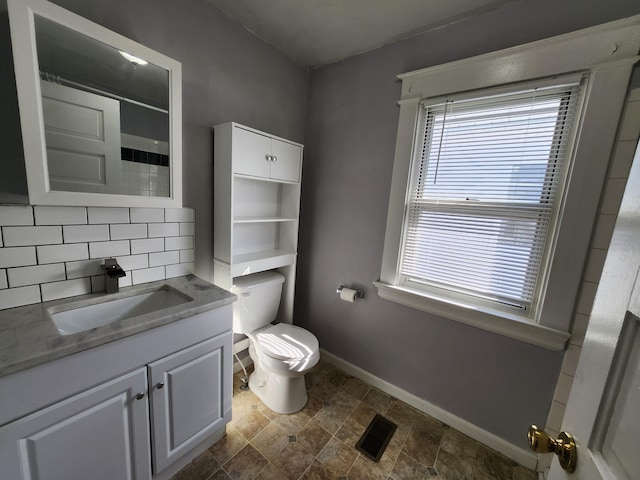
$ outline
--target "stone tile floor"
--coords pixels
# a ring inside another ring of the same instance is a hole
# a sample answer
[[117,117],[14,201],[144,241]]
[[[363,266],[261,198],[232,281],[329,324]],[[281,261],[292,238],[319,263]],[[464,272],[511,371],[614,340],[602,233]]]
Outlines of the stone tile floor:
[[[173,480],[208,480],[249,479],[272,480],[356,480],[410,480],[429,479],[452,480],[537,480],[536,474],[459,432],[418,411],[404,403],[324,362],[320,362],[306,377],[310,400],[302,411],[288,415],[276,414],[264,406],[252,392],[239,390],[241,373],[234,375],[233,420],[227,427],[225,437],[175,475]],[[355,445],[376,412],[397,423],[397,428],[379,463],[374,463],[356,450]]]

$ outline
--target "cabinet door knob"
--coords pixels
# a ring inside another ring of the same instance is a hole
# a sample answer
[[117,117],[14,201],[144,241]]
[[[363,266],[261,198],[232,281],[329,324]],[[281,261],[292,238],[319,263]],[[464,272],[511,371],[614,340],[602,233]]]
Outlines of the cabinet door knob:
[[138,400],[142,400],[145,396],[144,392],[140,392],[142,393],[138,393],[135,398]]
[[161,389],[164,387],[164,383],[162,382],[160,382],[156,384],[156,389],[160,390]]
[[278,160],[277,156],[272,156],[273,160],[271,161],[276,162],[278,161]]
[[266,161],[267,161],[271,162],[272,160],[272,156],[270,155],[265,155],[265,157]]

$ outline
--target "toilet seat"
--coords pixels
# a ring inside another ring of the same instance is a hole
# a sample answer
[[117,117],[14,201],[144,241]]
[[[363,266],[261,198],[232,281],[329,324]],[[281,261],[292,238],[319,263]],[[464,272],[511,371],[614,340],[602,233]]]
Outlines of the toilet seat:
[[279,323],[260,330],[255,335],[255,341],[261,352],[269,357],[279,360],[304,360],[318,355],[319,345],[317,338],[310,332],[300,327],[283,323]]

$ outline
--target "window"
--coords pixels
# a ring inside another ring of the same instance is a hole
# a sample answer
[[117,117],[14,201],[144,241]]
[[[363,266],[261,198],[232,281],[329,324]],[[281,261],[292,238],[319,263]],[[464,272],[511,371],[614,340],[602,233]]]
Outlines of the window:
[[567,341],[603,187],[640,38],[640,19],[635,17],[524,45],[399,75],[402,82],[399,117],[380,278],[374,283],[381,298],[549,349],[562,351]]
[[421,102],[418,143],[415,150],[405,218],[400,267],[400,283],[417,289],[472,297],[467,301],[477,301],[501,310],[516,310],[529,317],[544,278],[550,243],[567,170],[579,85],[575,84],[535,89],[469,99],[449,99],[441,103]]

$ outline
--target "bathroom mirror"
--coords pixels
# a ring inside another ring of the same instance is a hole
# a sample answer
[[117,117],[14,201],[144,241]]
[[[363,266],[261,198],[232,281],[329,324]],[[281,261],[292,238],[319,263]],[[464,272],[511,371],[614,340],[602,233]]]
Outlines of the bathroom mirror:
[[12,44],[30,204],[117,206],[182,207],[181,64],[176,61],[44,0],[8,0]]

